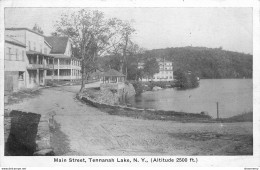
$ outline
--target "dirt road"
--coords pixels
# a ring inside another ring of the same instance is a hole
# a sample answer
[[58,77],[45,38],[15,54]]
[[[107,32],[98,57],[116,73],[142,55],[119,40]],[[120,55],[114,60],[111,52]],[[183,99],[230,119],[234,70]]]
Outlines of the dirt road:
[[59,87],[42,89],[42,94],[35,98],[26,100],[21,103],[6,106],[7,109],[13,109],[38,113],[46,116],[46,113],[54,111],[56,114],[55,118],[57,127],[53,134],[52,145],[57,155],[109,155],[113,156],[128,155],[220,155],[241,155],[253,153],[253,139],[252,135],[253,131],[252,124],[248,122],[244,123],[184,123],[168,121],[147,120],[109,115],[95,108],[82,103],[75,99],[75,93],[79,90],[79,86],[70,86],[66,87]]

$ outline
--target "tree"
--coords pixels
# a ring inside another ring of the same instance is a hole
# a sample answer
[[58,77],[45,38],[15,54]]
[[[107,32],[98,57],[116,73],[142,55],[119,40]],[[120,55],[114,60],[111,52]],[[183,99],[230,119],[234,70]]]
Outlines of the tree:
[[141,58],[141,57],[144,53],[145,49],[141,48],[136,44],[130,41],[129,45],[127,49],[126,61],[125,65],[126,69],[125,69],[127,74],[127,78],[130,80],[138,80],[138,77],[141,75],[138,68],[138,63],[140,62]]
[[184,71],[180,69],[176,69],[178,70],[174,71],[175,81],[176,79],[175,86],[182,88],[186,88],[188,85],[188,81],[187,76],[186,76]]
[[155,58],[153,58],[151,59],[146,61],[144,65],[144,73],[148,78],[152,78],[153,77],[155,73],[159,73],[159,65]]
[[128,21],[117,20],[118,22],[118,37],[117,35],[114,39],[114,49],[113,53],[117,55],[121,56],[120,65],[120,72],[125,74],[127,79],[128,72],[127,61],[128,52],[129,44],[131,44],[131,35],[136,31]]
[[41,27],[39,27],[35,22],[34,28],[33,26],[32,30],[41,34],[44,34],[43,29],[42,31]]
[[78,49],[80,56],[77,57],[81,59],[81,70],[82,74],[81,83],[81,87],[80,92],[82,92],[85,86],[85,81],[87,77],[91,72],[95,70],[97,66],[96,61],[96,57],[103,54],[111,47],[110,40],[117,33],[118,23],[116,18],[109,19],[105,19],[104,15],[101,11],[93,10],[95,11],[82,9],[81,11],[75,12],[70,15],[66,14],[62,14],[60,20],[56,24],[56,32],[61,35],[65,35],[72,39],[74,47]]
[[132,42],[131,41],[128,45],[127,51],[126,54],[126,61],[123,65],[123,67],[121,67],[122,61],[122,54],[114,51],[112,51],[112,55],[110,55],[100,58],[99,62],[101,63],[102,67],[108,69],[108,68],[112,68],[119,71],[122,70],[127,70],[126,75],[128,80],[137,80],[137,79],[139,76],[138,71],[139,73],[138,67],[138,63],[140,59],[140,56],[144,53],[144,49],[139,47],[138,45]]
[[141,81],[144,77],[145,76],[144,69],[137,69],[136,74],[135,80],[138,81],[140,79]]
[[176,82],[175,81],[175,86],[181,88],[181,89],[194,88],[198,86],[199,84],[198,79],[197,81],[197,76],[191,72],[187,72],[181,69],[177,69],[174,73]]

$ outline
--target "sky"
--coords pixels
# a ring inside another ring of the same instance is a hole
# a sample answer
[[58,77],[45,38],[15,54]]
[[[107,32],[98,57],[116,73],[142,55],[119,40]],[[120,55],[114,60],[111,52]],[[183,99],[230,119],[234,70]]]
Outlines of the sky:
[[[173,47],[196,46],[212,48],[217,48],[221,47],[226,50],[253,54],[253,19],[252,8],[198,8],[137,8],[131,7],[133,8],[88,8],[102,11],[107,18],[112,17],[130,21],[136,31],[132,38],[134,42],[140,46],[149,50],[151,49],[168,48]],[[55,31],[54,25],[62,13],[70,13],[74,11],[80,10],[80,8],[5,8],[5,27],[23,27],[32,28],[36,22],[42,29],[45,35],[50,35],[50,33]]]

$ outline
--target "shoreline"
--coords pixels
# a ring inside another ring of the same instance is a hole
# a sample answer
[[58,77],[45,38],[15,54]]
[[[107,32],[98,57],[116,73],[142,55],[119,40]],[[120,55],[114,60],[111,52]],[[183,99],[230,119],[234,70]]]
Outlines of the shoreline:
[[202,113],[188,113],[184,112],[168,111],[163,110],[147,109],[143,109],[132,107],[123,106],[117,105],[111,105],[103,103],[99,103],[85,96],[80,96],[82,95],[77,94],[77,99],[87,104],[97,108],[102,111],[107,113],[110,115],[114,115],[127,117],[131,117],[137,119],[157,120],[166,121],[174,121],[186,123],[224,123],[245,122],[253,122],[253,112],[249,112],[241,114],[227,118],[222,118],[218,119]]

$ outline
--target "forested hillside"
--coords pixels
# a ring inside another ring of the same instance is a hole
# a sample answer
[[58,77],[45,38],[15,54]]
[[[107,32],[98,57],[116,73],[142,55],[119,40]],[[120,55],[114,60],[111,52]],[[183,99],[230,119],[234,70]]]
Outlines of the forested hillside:
[[201,78],[252,78],[253,68],[252,70],[253,61],[253,57],[251,54],[247,54],[223,50],[220,48],[212,49],[214,48],[196,47],[181,47],[177,48],[158,49],[146,51],[145,55],[143,55],[144,58],[151,57],[155,57],[157,58],[162,57],[173,62],[173,66],[174,70],[180,69],[187,70],[191,71]]

